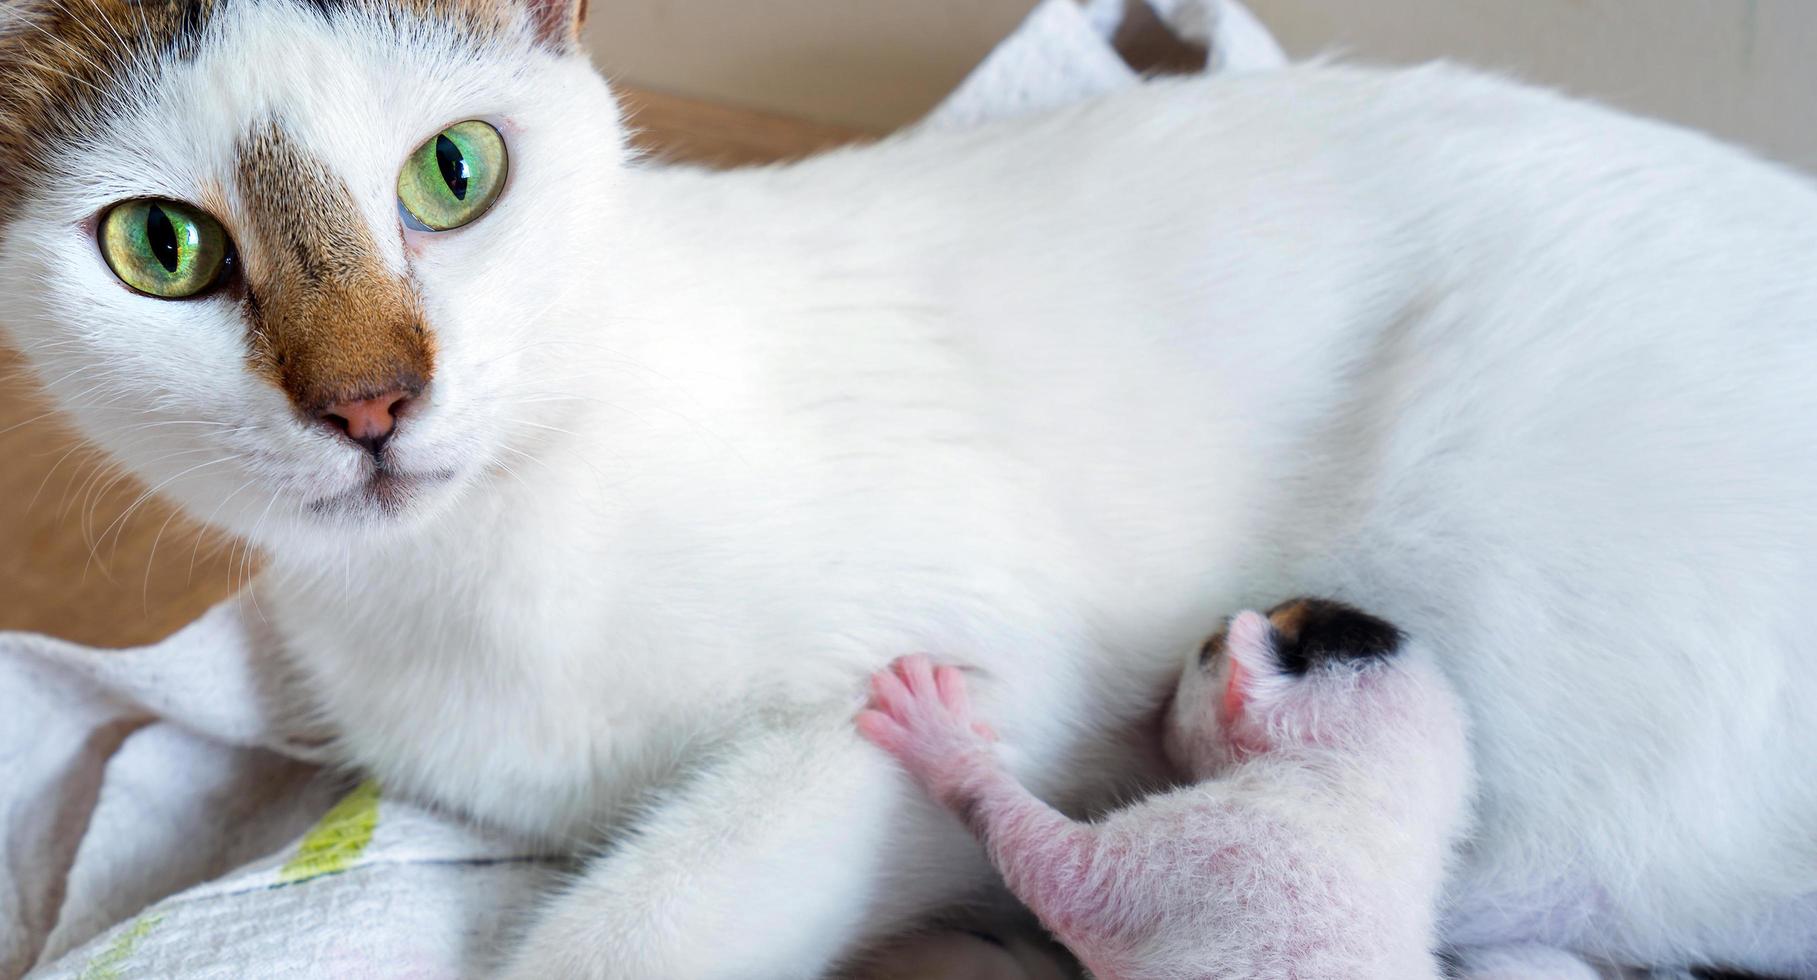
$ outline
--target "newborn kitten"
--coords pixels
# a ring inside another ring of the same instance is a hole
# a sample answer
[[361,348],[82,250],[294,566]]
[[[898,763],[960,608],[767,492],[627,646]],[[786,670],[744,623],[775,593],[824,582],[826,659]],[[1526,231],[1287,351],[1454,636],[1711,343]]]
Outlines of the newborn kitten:
[[1426,651],[1381,619],[1335,602],[1298,598],[1263,614],[1245,611],[1209,640],[1184,672],[1167,717],[1165,749],[1176,765],[1198,783],[1141,801],[1090,825],[1073,822],[1032,795],[997,760],[989,727],[973,719],[961,671],[912,655],[873,676],[872,707],[857,718],[861,732],[902,762],[929,794],[959,815],[983,843],[1010,887],[1099,979],[1209,977],[1437,977],[1435,907],[1451,845],[1464,827],[1471,780],[1462,711]]

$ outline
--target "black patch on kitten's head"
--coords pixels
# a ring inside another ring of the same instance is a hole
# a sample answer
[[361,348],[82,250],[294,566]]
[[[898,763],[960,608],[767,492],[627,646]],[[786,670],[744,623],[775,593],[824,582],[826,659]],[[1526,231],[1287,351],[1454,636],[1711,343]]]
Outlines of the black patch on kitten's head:
[[1277,660],[1284,672],[1301,676],[1314,666],[1324,663],[1357,662],[1390,656],[1398,651],[1406,636],[1401,630],[1387,621],[1343,603],[1320,598],[1300,597],[1277,605],[1266,614],[1274,628]]

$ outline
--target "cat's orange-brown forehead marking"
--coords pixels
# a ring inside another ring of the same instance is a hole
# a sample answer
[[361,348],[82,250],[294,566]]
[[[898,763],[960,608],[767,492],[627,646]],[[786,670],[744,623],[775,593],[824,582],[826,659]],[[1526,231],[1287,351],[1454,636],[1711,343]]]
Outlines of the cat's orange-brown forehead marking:
[[[54,152],[91,132],[98,111],[129,104],[143,92],[156,91],[155,74],[163,60],[193,57],[225,0],[6,0],[0,7],[0,208],[8,207],[54,171]],[[523,10],[509,0],[307,0],[326,14],[341,10],[402,14],[402,20],[441,22],[478,39],[501,38],[521,29]],[[266,3],[288,3],[300,0],[257,0]]]
[[243,211],[240,233],[249,297],[247,302],[252,338],[250,353],[255,368],[282,388],[301,410],[318,411],[335,402],[367,398],[395,389],[418,391],[431,380],[435,349],[410,281],[386,265],[364,215],[341,180],[273,122],[250,133],[238,146],[237,183]]

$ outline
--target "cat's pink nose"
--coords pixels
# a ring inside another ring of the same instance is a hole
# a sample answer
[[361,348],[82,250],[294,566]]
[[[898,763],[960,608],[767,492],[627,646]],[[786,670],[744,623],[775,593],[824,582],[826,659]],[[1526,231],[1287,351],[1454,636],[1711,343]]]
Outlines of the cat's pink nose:
[[398,389],[372,397],[333,403],[318,412],[318,418],[376,455],[395,429],[397,414],[411,396],[407,391]]

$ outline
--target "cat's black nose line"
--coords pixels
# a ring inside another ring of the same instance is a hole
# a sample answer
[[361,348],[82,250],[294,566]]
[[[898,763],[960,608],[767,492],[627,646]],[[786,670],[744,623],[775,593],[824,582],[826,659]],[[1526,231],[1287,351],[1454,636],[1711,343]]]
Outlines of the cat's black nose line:
[[343,417],[330,413],[325,413],[320,416],[321,421],[338,432],[349,441],[362,447],[376,460],[380,458],[384,447],[389,442],[393,430],[388,430],[381,434],[368,434],[356,437],[351,433],[349,422]]
[[383,435],[356,439],[354,441],[364,448],[376,460],[380,458],[384,447],[390,440],[390,432]]

